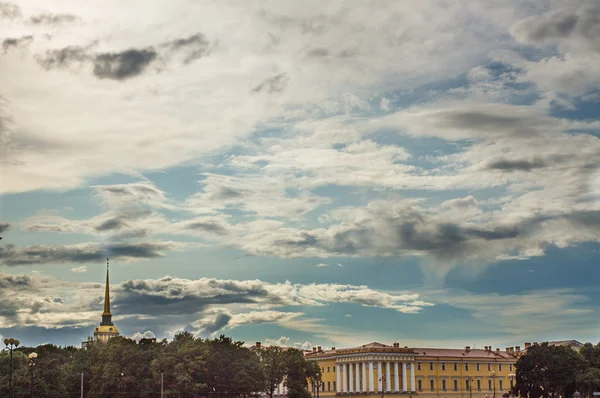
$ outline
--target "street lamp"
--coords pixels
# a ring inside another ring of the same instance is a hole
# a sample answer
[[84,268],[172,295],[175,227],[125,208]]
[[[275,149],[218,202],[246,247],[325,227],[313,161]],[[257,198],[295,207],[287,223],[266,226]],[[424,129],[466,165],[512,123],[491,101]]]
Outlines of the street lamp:
[[28,355],[29,360],[28,364],[30,371],[31,375],[30,384],[30,394],[31,398],[33,398],[34,379],[34,375],[35,359],[37,358],[38,354],[34,352],[33,352]]
[[474,380],[472,376],[468,376],[469,395],[469,398],[472,398],[472,384]]
[[386,377],[387,376],[383,375],[379,378],[379,380],[381,383],[381,397],[384,398],[385,386],[384,386],[386,382]]
[[511,396],[515,395],[514,394],[513,390],[514,388],[514,382],[516,378],[516,374],[514,373],[510,373],[508,376],[510,380],[511,392]]
[[4,339],[4,343],[9,351],[9,386],[9,397],[13,398],[12,381],[12,365],[13,351],[18,347],[20,343],[19,340],[17,340],[13,338],[6,338],[8,339]]
[[495,380],[497,377],[497,376],[493,370],[490,376],[490,377],[492,381],[493,389],[493,398],[497,398],[495,397],[496,391],[496,385]]

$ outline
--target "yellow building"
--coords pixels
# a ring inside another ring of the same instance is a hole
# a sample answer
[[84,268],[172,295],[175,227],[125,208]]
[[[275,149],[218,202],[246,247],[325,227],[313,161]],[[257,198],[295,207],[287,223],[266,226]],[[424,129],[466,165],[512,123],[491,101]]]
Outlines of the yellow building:
[[109,260],[107,257],[107,265],[106,282],[105,291],[104,310],[102,314],[102,320],[99,326],[95,328],[94,333],[94,339],[104,342],[108,341],[111,337],[119,336],[119,332],[117,328],[112,321],[112,316],[110,308],[109,276]]
[[495,398],[499,398],[512,387],[519,347],[508,348],[504,351],[490,347],[475,349],[416,348],[402,347],[397,343],[389,345],[374,342],[354,348],[323,350],[319,346],[305,354],[307,360],[317,360],[322,370],[322,383],[319,389],[319,396],[323,397],[356,395],[380,397],[383,391],[385,395],[409,395],[417,398]]

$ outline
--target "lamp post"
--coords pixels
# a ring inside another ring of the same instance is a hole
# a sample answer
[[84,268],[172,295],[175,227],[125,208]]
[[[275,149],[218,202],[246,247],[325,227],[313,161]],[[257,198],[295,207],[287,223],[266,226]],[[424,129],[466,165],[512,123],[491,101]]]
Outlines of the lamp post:
[[31,353],[30,353],[28,357],[29,359],[28,365],[30,370],[30,397],[33,398],[34,384],[34,375],[35,361],[38,355],[37,353],[33,352]]
[[490,377],[492,381],[493,389],[493,398],[497,398],[495,397],[496,391],[496,385],[495,380],[497,377],[494,371],[493,370],[490,376]]
[[384,398],[385,386],[386,381],[386,377],[387,376],[383,375],[379,378],[379,380],[381,383],[381,398]]
[[472,384],[474,380],[472,376],[468,376],[469,390],[469,398],[472,398]]
[[508,376],[510,381],[511,391],[511,396],[515,395],[514,394],[514,390],[513,392],[514,386],[514,382],[516,378],[516,374],[514,373],[510,373]]
[[19,340],[17,340],[13,338],[6,338],[8,339],[4,339],[4,343],[9,352],[9,397],[13,398],[12,381],[12,371],[13,371],[12,367],[13,351],[18,347],[20,343]]

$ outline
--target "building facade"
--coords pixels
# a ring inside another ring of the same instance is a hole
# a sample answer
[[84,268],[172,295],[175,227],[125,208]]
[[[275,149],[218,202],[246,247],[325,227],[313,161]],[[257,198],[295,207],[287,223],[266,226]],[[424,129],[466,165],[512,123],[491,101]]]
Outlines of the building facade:
[[402,347],[397,343],[388,345],[376,342],[353,348],[323,350],[319,346],[305,354],[307,359],[318,361],[322,371],[322,383],[318,388],[321,397],[359,395],[364,396],[399,395],[403,394],[421,398],[448,398],[453,397],[470,398],[498,398],[509,391],[514,381],[515,365],[517,358],[514,348],[503,351],[489,347],[482,349],[472,349],[468,347],[461,349],[417,348]]

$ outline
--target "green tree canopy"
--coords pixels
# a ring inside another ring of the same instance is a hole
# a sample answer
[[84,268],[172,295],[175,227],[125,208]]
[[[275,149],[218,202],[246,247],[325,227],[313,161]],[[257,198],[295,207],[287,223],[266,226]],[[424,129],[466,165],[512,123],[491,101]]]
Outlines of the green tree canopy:
[[526,355],[522,356],[517,362],[516,382],[514,390],[524,397],[533,398],[545,398],[557,396],[572,397],[576,387],[576,378],[583,373],[586,367],[586,362],[580,354],[568,347],[562,346],[552,346],[547,343],[543,343],[529,348]]

